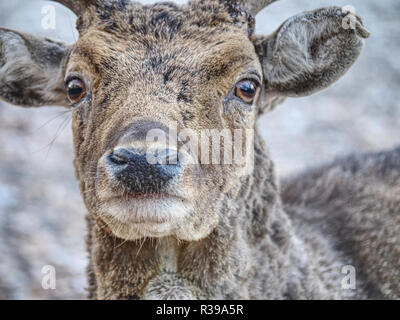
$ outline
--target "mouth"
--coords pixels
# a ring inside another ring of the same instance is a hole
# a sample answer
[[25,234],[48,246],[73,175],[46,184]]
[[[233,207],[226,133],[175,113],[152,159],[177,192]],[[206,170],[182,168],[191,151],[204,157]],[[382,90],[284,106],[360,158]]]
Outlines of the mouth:
[[130,196],[115,196],[102,203],[101,208],[102,215],[113,219],[120,223],[126,224],[145,225],[158,225],[177,222],[187,215],[188,209],[188,203],[182,198],[163,193],[144,193]]
[[112,198],[110,198],[110,200],[123,201],[132,201],[151,200],[155,201],[160,200],[164,200],[170,198],[175,198],[175,196],[165,193],[136,193],[138,194],[134,194],[127,196],[116,196]]

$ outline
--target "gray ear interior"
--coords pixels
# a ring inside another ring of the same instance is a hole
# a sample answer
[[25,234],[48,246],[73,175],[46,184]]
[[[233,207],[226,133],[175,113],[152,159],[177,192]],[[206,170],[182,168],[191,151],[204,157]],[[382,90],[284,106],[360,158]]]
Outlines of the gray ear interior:
[[364,28],[360,18],[349,13],[344,13],[340,7],[329,7],[303,13],[289,19],[272,35],[266,38],[258,38],[256,46],[263,68],[266,84],[266,92],[274,92],[280,95],[290,97],[306,96],[328,87],[346,73],[360,55],[364,43],[363,39],[369,37],[369,32]]
[[67,105],[68,103],[63,86],[63,69],[70,48],[64,43],[11,30],[0,28],[0,99],[4,100],[12,104],[29,107],[32,106],[36,107],[46,105]]

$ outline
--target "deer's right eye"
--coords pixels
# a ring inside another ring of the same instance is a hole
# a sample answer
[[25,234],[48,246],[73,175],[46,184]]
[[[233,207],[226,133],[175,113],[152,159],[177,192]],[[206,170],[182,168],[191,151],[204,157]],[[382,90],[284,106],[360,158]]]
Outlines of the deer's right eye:
[[86,88],[85,84],[82,80],[75,78],[74,78],[67,83],[67,94],[68,98],[71,103],[75,104],[79,102],[85,97],[86,93]]

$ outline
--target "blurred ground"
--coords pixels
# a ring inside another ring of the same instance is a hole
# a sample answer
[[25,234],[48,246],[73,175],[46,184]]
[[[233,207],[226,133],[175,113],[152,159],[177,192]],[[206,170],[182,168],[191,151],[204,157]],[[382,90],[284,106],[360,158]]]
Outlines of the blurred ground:
[[[85,210],[80,197],[72,166],[73,153],[69,113],[60,108],[25,109],[8,106],[0,101],[0,298],[24,299],[75,298],[84,298],[86,254],[84,246],[85,227],[84,220]],[[330,89],[309,98],[291,99],[260,120],[259,126],[266,139],[281,175],[287,175],[349,153],[379,150],[392,147],[400,143],[400,60],[398,56],[400,52],[400,2],[396,0],[310,0],[306,1],[280,0],[258,15],[257,33],[270,33],[287,18],[299,12],[329,5],[352,5],[363,18],[366,26],[372,34],[361,57],[351,71]],[[41,27],[42,9],[49,1],[0,0],[0,26],[48,36],[71,42],[77,37],[74,27],[75,18],[72,13],[57,4],[56,30],[45,30]],[[57,290],[43,290],[41,286],[42,277],[41,270],[44,265],[55,265],[57,273]]]

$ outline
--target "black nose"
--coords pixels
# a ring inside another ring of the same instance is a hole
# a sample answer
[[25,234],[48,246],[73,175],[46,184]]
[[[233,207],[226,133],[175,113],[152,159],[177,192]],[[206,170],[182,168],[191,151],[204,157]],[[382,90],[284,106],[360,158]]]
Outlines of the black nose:
[[181,172],[181,166],[176,152],[168,149],[151,151],[152,154],[140,152],[125,148],[117,148],[109,155],[107,159],[109,170],[114,179],[118,180],[130,193],[142,194],[147,193],[161,193],[171,180]]

